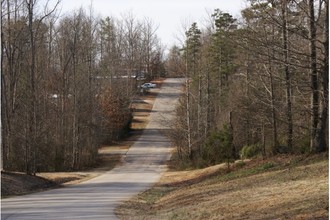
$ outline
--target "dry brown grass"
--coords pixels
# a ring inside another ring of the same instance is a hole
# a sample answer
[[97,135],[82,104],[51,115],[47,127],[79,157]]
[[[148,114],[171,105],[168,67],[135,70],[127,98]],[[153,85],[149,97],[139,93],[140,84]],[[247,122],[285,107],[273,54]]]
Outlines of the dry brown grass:
[[[154,188],[123,204],[117,211],[121,219],[328,219],[328,202],[329,198],[328,181],[328,157],[323,155],[319,155],[314,158],[301,159],[301,157],[272,158],[265,161],[251,161],[242,168],[236,168],[230,173],[226,174],[221,166],[195,171],[167,172],[159,183]],[[211,173],[221,173],[210,178]]]

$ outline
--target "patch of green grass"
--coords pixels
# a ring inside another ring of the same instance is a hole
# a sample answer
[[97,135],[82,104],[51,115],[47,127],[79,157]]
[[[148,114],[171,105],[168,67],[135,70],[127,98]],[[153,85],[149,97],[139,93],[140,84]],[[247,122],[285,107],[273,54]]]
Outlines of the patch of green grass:
[[257,168],[258,169],[261,171],[264,171],[274,167],[276,166],[274,164],[270,162],[271,163],[266,163]]
[[247,168],[243,161],[236,164],[236,168],[232,172],[226,173],[222,173],[215,177],[215,181],[226,181],[233,180],[239,178],[247,177],[253,175],[269,171],[270,170],[274,171],[275,170],[279,170],[284,168],[284,167],[288,168],[288,167],[292,168],[316,163],[320,161],[327,161],[328,163],[328,156],[327,152],[322,154],[312,155],[306,155],[294,157],[288,162],[282,161],[281,162],[277,161],[271,161],[251,167]]
[[150,205],[155,203],[156,202],[165,195],[170,192],[174,190],[176,188],[172,187],[154,187],[146,191],[140,195],[140,199],[142,199],[146,204]]
[[227,181],[248,176],[258,173],[258,170],[254,168],[252,169],[247,169],[236,171],[231,172],[222,176],[219,176],[219,180],[223,181]]
[[[245,177],[253,175],[264,172],[276,166],[274,163],[269,162],[255,167],[249,168],[244,168],[245,165],[244,162],[237,166],[238,169],[231,172],[225,174],[221,174],[217,177],[216,177],[218,181],[227,181]],[[239,161],[238,165],[240,163]]]

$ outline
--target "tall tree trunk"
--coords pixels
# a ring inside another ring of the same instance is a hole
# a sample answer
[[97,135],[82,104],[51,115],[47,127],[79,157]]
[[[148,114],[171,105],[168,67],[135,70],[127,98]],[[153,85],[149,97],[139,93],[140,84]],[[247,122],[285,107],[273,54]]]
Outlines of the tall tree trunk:
[[[275,94],[275,86],[273,72],[273,62],[275,59],[275,49],[273,45],[272,45],[270,49],[270,54],[268,62],[269,68],[270,83],[271,99],[271,106],[273,130],[273,140],[272,153],[275,154],[276,154],[278,146],[278,141],[277,122],[276,112],[275,101],[276,101]],[[273,22],[272,25],[272,34],[271,36],[272,42],[275,42],[275,26]]]
[[[3,33],[3,28],[1,28],[1,71],[1,122],[3,127],[1,129],[2,136],[1,141],[3,165],[4,170],[9,167],[9,160],[11,155],[12,143],[12,135],[11,128],[13,117],[12,115],[15,97],[14,93],[16,85],[16,75],[14,71],[14,54],[12,44],[12,37],[11,28],[8,28],[7,33],[6,52],[3,48],[5,45]],[[11,17],[10,1],[8,0],[6,1],[7,8],[7,27],[11,27],[10,26],[12,22]],[[3,60],[6,53],[7,63],[5,70],[3,64]],[[1,27],[3,20],[1,16]]]
[[202,119],[201,115],[202,109],[201,111],[202,101],[202,89],[201,74],[199,69],[198,74],[198,101],[197,122],[197,142],[199,150],[199,153],[201,153],[201,129]]
[[233,113],[231,110],[229,113],[229,128],[231,136],[231,143],[232,147],[231,145],[232,149],[231,149],[232,151],[230,157],[231,158],[232,158],[236,159],[237,157],[237,153],[235,144],[233,142],[233,135],[234,131],[233,128],[234,130],[233,125]]
[[[246,107],[246,133],[245,131],[246,137],[246,142],[248,146],[251,145],[251,133],[250,129],[251,125],[251,114],[249,104],[247,104]],[[250,61],[250,57],[248,54],[248,59],[246,67],[246,74],[245,83],[246,87],[245,94],[246,92],[245,96],[246,100],[249,100],[250,98]]]
[[210,72],[207,68],[206,73],[206,96],[205,94],[206,102],[206,110],[205,123],[204,136],[207,137],[210,128],[211,120],[211,109],[210,92]]
[[[0,171],[3,171],[4,167],[4,154],[3,135],[2,124],[3,112],[3,101],[2,103],[3,97],[3,84],[2,86],[3,80],[3,75],[1,70],[0,81],[0,145],[1,149],[0,156]],[[3,69],[3,52],[4,42],[3,37],[4,37],[3,33],[2,28],[1,29],[1,33],[0,40],[1,38],[0,53],[0,67],[2,71]],[[2,27],[3,27],[2,10],[2,4],[5,3],[1,1],[1,6],[0,17],[1,21],[0,27]]]
[[[89,96],[89,104],[88,108],[90,116],[88,119],[89,120],[88,125],[88,138],[87,136],[88,144],[88,149],[90,154],[89,159],[90,161],[94,159],[95,152],[94,147],[94,137],[95,135],[93,126],[94,122],[94,101],[93,82],[93,57],[92,53],[93,49],[92,47],[93,42],[92,29],[92,23],[90,23],[90,27],[91,31],[90,36],[90,46],[91,44],[88,54],[89,58],[88,67],[88,72],[89,78],[88,82]],[[93,22],[91,18],[89,22]]]
[[221,47],[219,52],[218,69],[218,101],[217,105],[218,104],[217,108],[216,117],[220,115],[221,109],[221,100],[220,102],[222,95],[223,84],[222,73],[222,60]]
[[312,91],[311,96],[311,121],[310,130],[311,134],[310,139],[310,148],[311,152],[313,152],[317,151],[317,147],[315,142],[316,140],[316,136],[319,117],[319,90],[318,92],[319,87],[318,83],[317,66],[316,40],[316,26],[314,6],[314,0],[309,0],[309,37],[310,43],[309,41],[310,53],[310,71],[311,87]]
[[188,58],[186,58],[186,95],[186,112],[187,128],[187,132],[188,150],[188,158],[192,159],[192,151],[191,134],[190,116],[190,83],[188,69]]
[[30,87],[31,91],[30,92],[29,101],[31,104],[31,113],[29,121],[30,133],[31,136],[26,138],[30,139],[29,143],[31,152],[30,151],[29,166],[27,172],[27,174],[31,174],[35,175],[36,170],[36,166],[37,132],[37,103],[36,74],[36,51],[33,22],[35,2],[34,0],[30,0],[27,4],[29,16],[29,32],[31,52],[30,75]]
[[270,78],[270,84],[271,90],[270,88],[271,94],[271,112],[272,116],[273,132],[273,141],[272,150],[274,154],[277,152],[278,142],[277,124],[276,112],[275,101],[274,83],[273,75],[271,67],[269,72]]
[[287,147],[291,150],[292,150],[293,128],[292,109],[291,80],[291,74],[289,70],[289,55],[288,40],[287,19],[287,0],[282,0],[282,16],[283,24],[282,28],[283,48],[284,60],[285,68],[284,70],[285,74],[286,94],[286,108],[287,126]]
[[[76,60],[75,51],[73,51],[73,96],[73,112],[72,131],[72,169],[77,169],[78,165],[78,120],[78,115],[77,91],[77,86],[76,67]],[[74,42],[74,47],[76,46]]]
[[320,116],[317,127],[314,140],[313,141],[313,152],[321,152],[325,151],[328,147],[327,146],[327,132],[328,114],[329,108],[328,110],[329,102],[329,66],[329,4],[328,0],[326,0],[325,3],[325,7],[326,13],[324,27],[325,25],[324,40],[323,44],[324,50],[324,54],[322,74],[321,73],[322,81],[322,98],[320,104]]
[[288,17],[287,12],[287,0],[282,0],[282,19],[283,23],[282,30],[283,48],[284,66],[285,79],[286,93],[286,108],[287,130],[287,145],[290,150],[292,150],[293,125],[292,118],[292,101],[291,90],[292,92],[291,85],[291,74],[289,70],[289,53],[288,32],[288,26],[287,21]]

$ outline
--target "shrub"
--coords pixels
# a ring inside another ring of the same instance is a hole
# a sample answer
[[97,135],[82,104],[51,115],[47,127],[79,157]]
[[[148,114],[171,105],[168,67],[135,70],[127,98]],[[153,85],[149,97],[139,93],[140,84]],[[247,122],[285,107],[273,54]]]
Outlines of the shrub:
[[211,165],[223,162],[227,162],[227,163],[231,162],[234,158],[232,144],[232,139],[233,141],[231,129],[226,125],[224,125],[223,129],[219,131],[220,130],[217,130],[211,133],[205,145],[202,150],[202,158],[206,161]]
[[262,149],[260,145],[259,144],[256,144],[252,145],[247,145],[242,148],[240,152],[240,155],[241,159],[252,158],[258,156],[262,154]]

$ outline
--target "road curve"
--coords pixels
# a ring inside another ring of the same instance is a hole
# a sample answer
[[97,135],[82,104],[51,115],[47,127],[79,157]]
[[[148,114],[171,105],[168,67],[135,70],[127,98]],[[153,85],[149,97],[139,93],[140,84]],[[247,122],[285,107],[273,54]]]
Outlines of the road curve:
[[164,162],[170,158],[171,145],[169,139],[165,137],[163,131],[168,129],[167,122],[172,118],[174,111],[180,92],[181,87],[183,83],[183,79],[166,79],[163,84],[155,101],[148,125],[139,139],[131,147],[123,159],[123,164],[104,174],[92,179],[73,186],[22,196],[5,199],[1,201],[1,220],[12,219],[37,220],[41,219],[45,220],[58,219],[91,219],[95,220],[104,219],[117,219],[114,213],[115,208],[123,201],[128,199],[142,191],[147,189],[160,178],[161,173],[166,169]]

